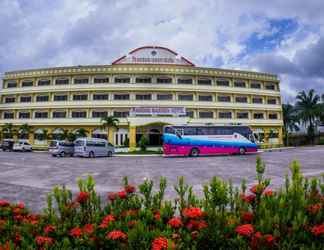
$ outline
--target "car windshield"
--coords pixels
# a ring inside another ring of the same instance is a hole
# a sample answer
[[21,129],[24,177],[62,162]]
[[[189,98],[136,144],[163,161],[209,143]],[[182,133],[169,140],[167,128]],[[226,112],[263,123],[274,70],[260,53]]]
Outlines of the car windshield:
[[50,147],[54,147],[57,146],[57,141],[51,141],[50,143]]

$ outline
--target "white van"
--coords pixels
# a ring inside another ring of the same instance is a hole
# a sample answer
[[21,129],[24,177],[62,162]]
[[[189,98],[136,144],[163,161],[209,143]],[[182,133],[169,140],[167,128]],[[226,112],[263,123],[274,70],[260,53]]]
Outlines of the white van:
[[99,156],[105,156],[112,157],[115,151],[114,146],[104,139],[94,138],[79,138],[74,141],[74,156],[79,156],[93,158]]

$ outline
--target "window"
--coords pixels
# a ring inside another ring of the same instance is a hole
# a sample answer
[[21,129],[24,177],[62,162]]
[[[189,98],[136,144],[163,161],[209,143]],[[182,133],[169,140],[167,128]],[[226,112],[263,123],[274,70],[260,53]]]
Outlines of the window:
[[65,85],[69,84],[69,79],[67,78],[63,78],[59,79],[56,79],[55,82],[56,85]]
[[136,100],[151,100],[152,98],[151,94],[136,94]]
[[92,113],[92,117],[95,118],[102,118],[107,116],[108,114],[108,112],[104,111],[93,111]]
[[172,100],[173,98],[172,94],[157,94],[157,100]]
[[276,99],[268,99],[267,102],[268,104],[272,104],[273,105],[277,104]]
[[115,79],[115,83],[130,83],[130,78],[128,77],[116,77]]
[[246,83],[243,81],[235,81],[234,83],[234,87],[245,88],[246,87]]
[[130,98],[129,94],[114,94],[114,100],[129,100]]
[[197,83],[199,84],[197,85],[211,85],[212,84],[212,80],[210,79],[198,79]]
[[7,88],[16,88],[17,86],[17,82],[8,82],[7,84]]
[[3,115],[4,119],[14,119],[14,113],[12,112],[4,112],[4,117]]
[[35,112],[35,118],[45,119],[48,118],[48,112]]
[[48,102],[49,100],[49,96],[48,95],[44,95],[42,96],[36,96],[36,102]]
[[54,97],[54,101],[67,101],[68,100],[68,96],[66,95],[55,95]]
[[46,79],[42,79],[38,81],[37,85],[40,86],[46,86],[50,85],[50,80]]
[[222,119],[231,119],[232,117],[232,112],[219,112],[219,118]]
[[274,113],[270,114],[269,115],[269,119],[275,120],[278,119],[278,114]]
[[249,117],[248,112],[237,112],[237,119],[248,119]]
[[6,97],[5,99],[5,103],[14,103],[16,100],[16,98],[14,97]]
[[254,117],[253,115],[254,119],[264,119],[264,114],[262,113],[254,113]]
[[129,116],[129,111],[114,111],[114,116],[118,118],[124,118]]
[[86,118],[87,114],[86,111],[72,111],[72,118]]
[[213,118],[213,112],[207,111],[202,111],[204,112],[199,112],[199,118]]
[[21,96],[20,98],[20,102],[24,103],[28,103],[32,101],[32,97],[30,96]]
[[109,95],[107,94],[93,94],[93,100],[108,100],[109,99]]
[[189,94],[182,94],[178,96],[178,100],[181,101],[193,101],[193,95]]
[[247,97],[241,96],[239,96],[235,98],[235,101],[238,103],[247,103]]
[[54,118],[66,118],[66,111],[55,111],[52,113],[53,117]]
[[229,96],[218,96],[218,102],[231,102],[231,97]]
[[83,101],[88,100],[88,95],[86,94],[77,94],[73,95],[73,100],[76,101]]
[[193,84],[193,79],[189,78],[178,78],[177,81],[178,84]]
[[137,80],[134,82],[139,83],[152,83],[152,79],[149,77],[140,77],[135,79]]
[[258,104],[262,104],[263,102],[263,98],[259,97],[253,97],[252,99],[252,103]]
[[222,86],[229,87],[229,85],[230,85],[228,80],[224,79],[219,79],[216,81],[216,85],[218,86]]
[[23,81],[22,83],[22,87],[29,87],[33,86],[33,81],[29,80],[27,81]]
[[194,112],[192,111],[186,111],[186,116],[192,118],[194,118]]
[[275,85],[273,84],[266,84],[265,88],[268,90],[275,90]]
[[157,78],[157,83],[162,84],[171,84],[172,82],[172,78]]
[[96,77],[95,76],[94,81],[95,84],[100,83],[109,83],[109,77]]
[[199,95],[199,101],[207,101],[208,102],[213,100],[213,99],[212,95]]
[[19,119],[29,119],[30,117],[30,113],[28,112],[19,112]]
[[75,78],[74,80],[74,84],[88,84],[89,82],[89,78]]
[[253,82],[250,84],[251,89],[252,88],[257,89],[261,89],[261,83]]

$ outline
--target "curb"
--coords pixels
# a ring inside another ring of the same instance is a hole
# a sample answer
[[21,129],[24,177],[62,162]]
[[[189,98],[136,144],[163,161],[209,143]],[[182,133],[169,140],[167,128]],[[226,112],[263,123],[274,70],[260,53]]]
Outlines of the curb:
[[257,152],[270,152],[277,151],[281,152],[282,151],[291,149],[295,149],[297,147],[280,147],[282,148],[277,148],[263,149]]
[[142,154],[144,155],[138,154],[115,154],[114,157],[161,157],[164,155],[156,154]]

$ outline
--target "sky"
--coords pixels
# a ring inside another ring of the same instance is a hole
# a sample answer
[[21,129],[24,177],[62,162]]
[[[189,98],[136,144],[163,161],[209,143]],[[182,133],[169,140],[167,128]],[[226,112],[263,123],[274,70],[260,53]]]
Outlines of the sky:
[[324,0],[302,0],[193,0],[0,0],[0,74],[13,70],[61,66],[104,64],[108,64],[135,48],[147,45],[156,45],[168,47],[200,66],[258,71],[277,74],[281,82],[281,89],[284,102],[292,102],[299,91],[313,89],[319,94],[324,94]]

